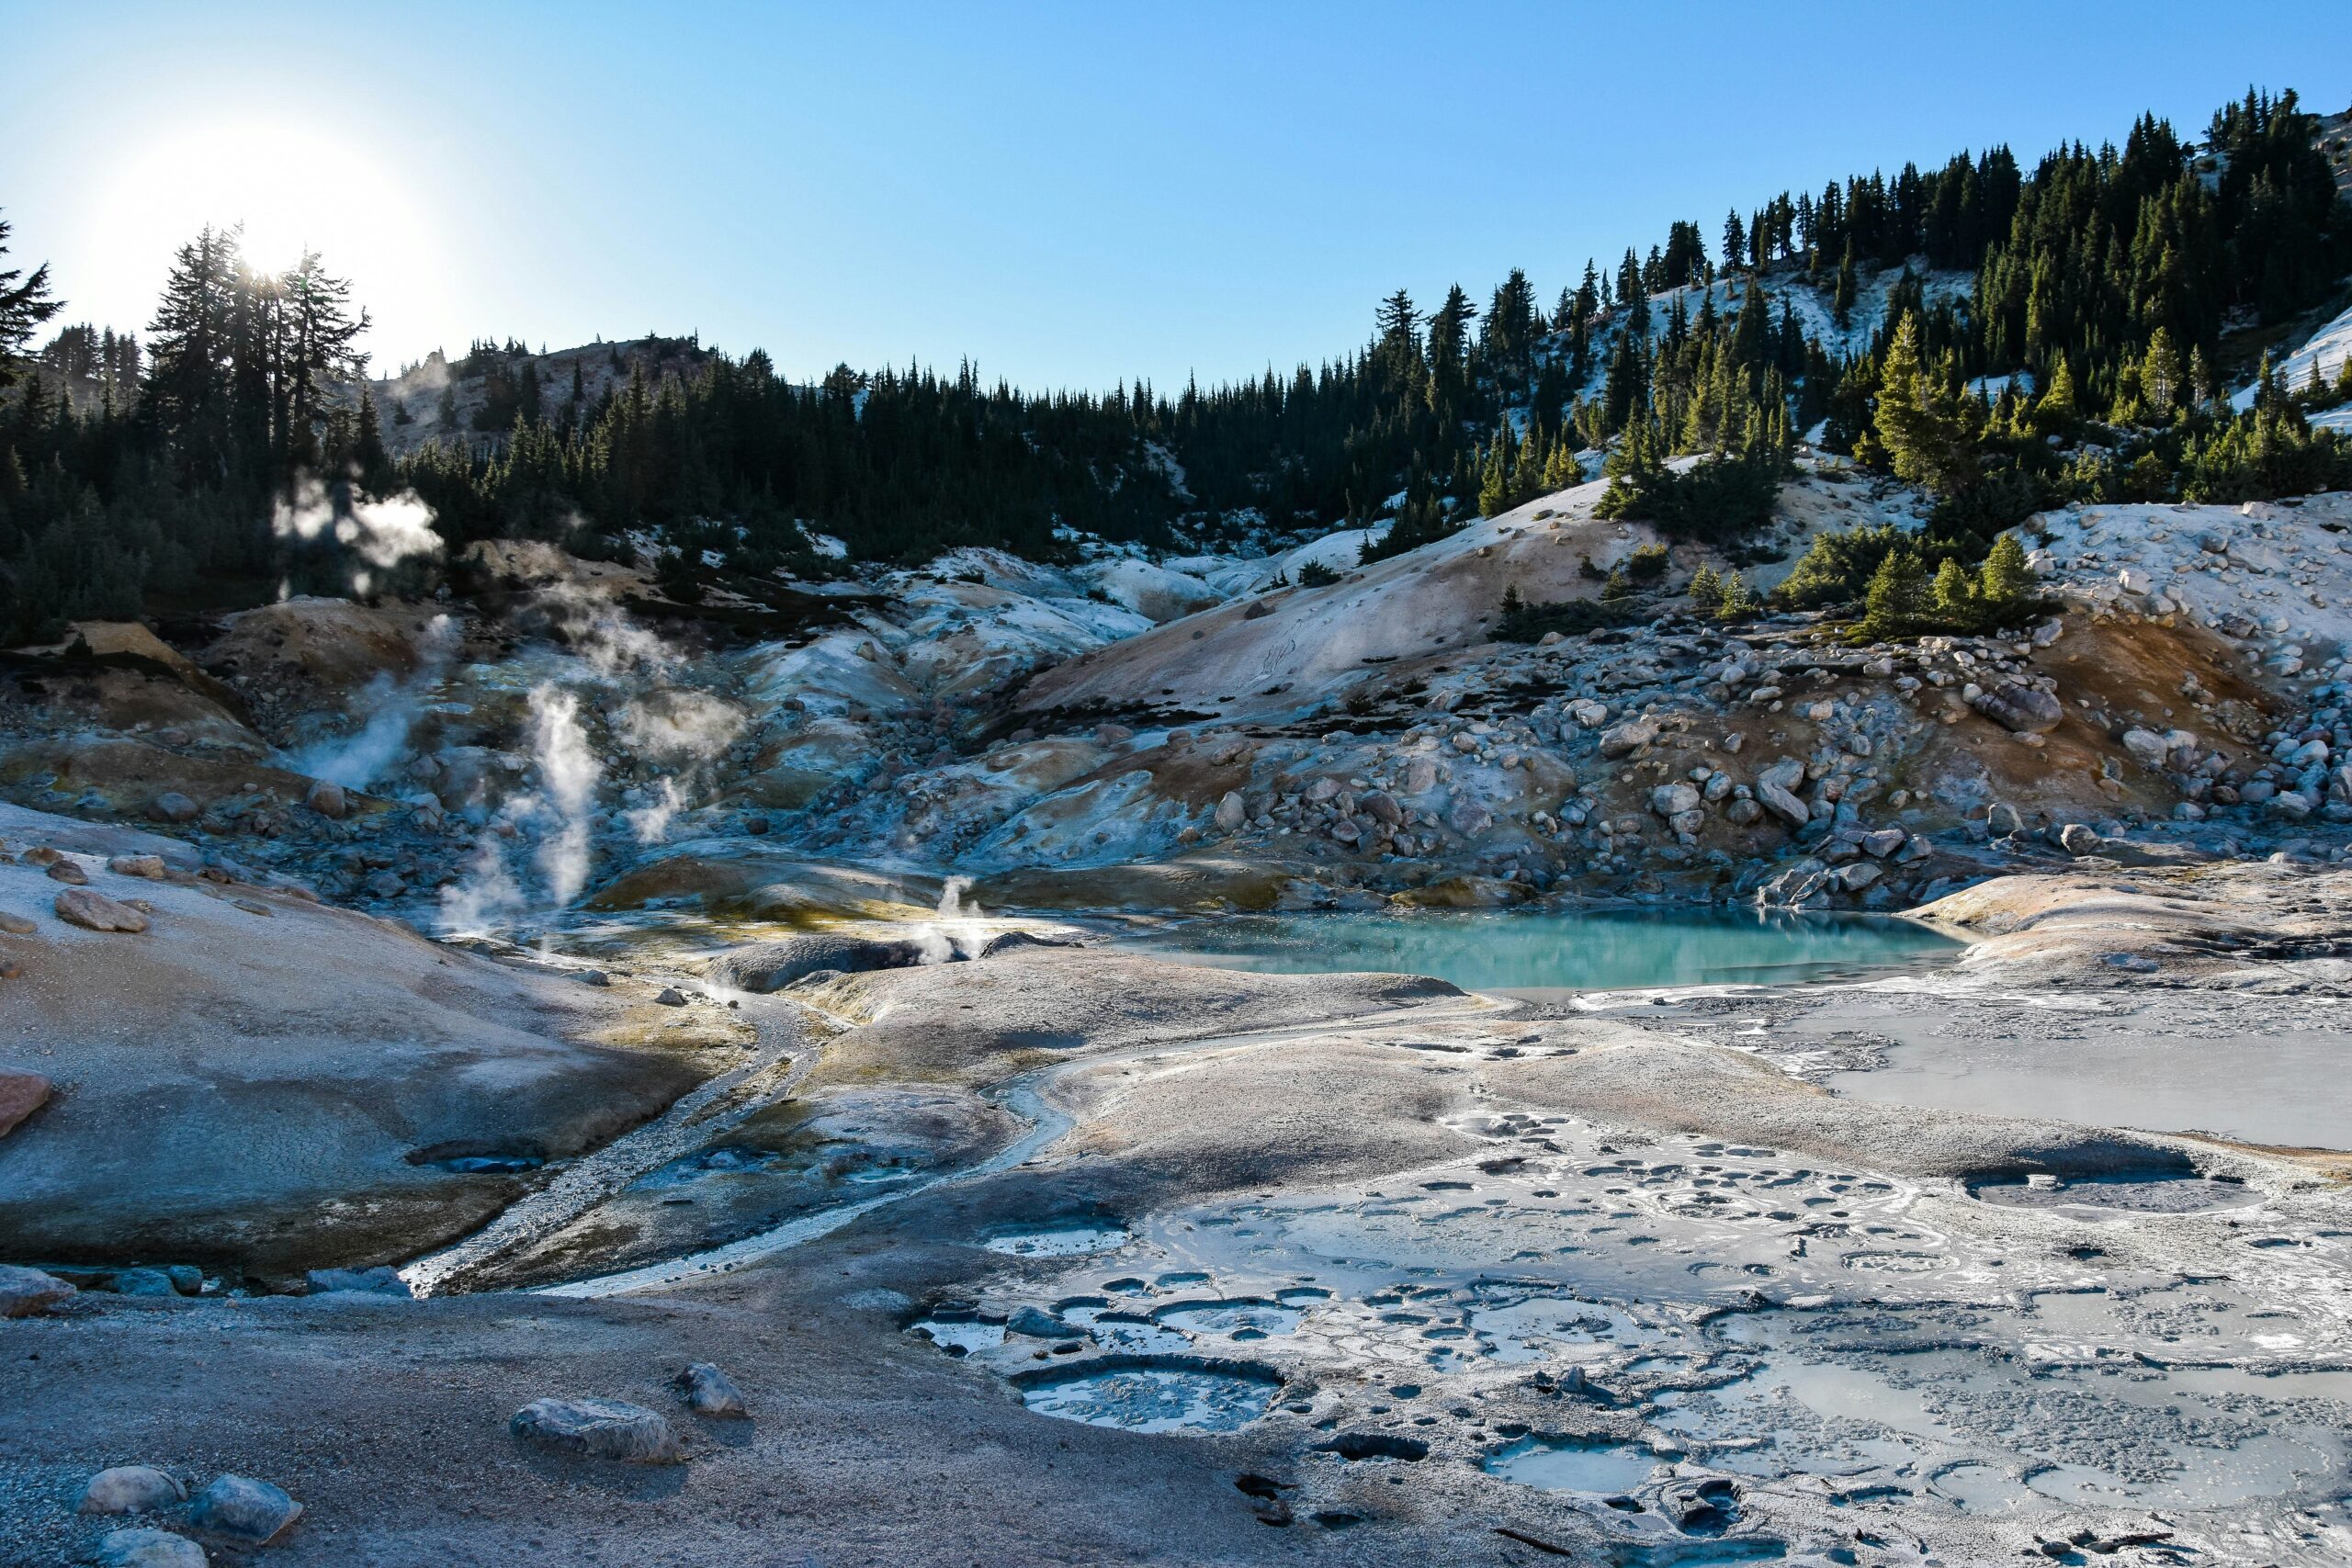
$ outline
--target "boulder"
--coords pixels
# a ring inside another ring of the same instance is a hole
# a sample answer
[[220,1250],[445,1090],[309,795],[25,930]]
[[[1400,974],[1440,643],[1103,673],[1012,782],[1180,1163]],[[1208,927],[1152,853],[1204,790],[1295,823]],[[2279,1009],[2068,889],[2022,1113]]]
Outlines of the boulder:
[[684,1403],[697,1415],[707,1416],[745,1416],[750,1413],[742,1395],[728,1376],[715,1364],[702,1362],[690,1365],[673,1381]]
[[0,1137],[5,1137],[48,1100],[51,1088],[48,1078],[30,1073],[0,1071]]
[[192,820],[200,813],[200,808],[196,802],[184,794],[175,791],[167,791],[159,795],[151,805],[150,813],[156,820],[174,823],[185,823]]
[[409,1298],[414,1293],[397,1270],[387,1265],[363,1269],[325,1269],[310,1270],[305,1277],[310,1294],[355,1293]]
[[772,992],[816,972],[858,973],[910,966],[922,961],[922,950],[915,942],[831,933],[808,933],[773,942],[754,942],[726,950],[711,960],[705,973],[718,986],[761,994]]
[[0,1263],[0,1318],[20,1318],[46,1314],[75,1294],[75,1287],[40,1269]]
[[2149,767],[2162,767],[2169,748],[2164,736],[2144,728],[2127,728],[2120,739],[2124,750],[2137,761]]
[[72,886],[85,886],[88,883],[88,875],[79,863],[70,859],[60,858],[51,862],[46,868],[46,874],[51,880]]
[[1829,883],[1841,891],[1849,893],[1859,892],[1878,881],[1882,874],[1880,865],[1869,860],[1856,860],[1837,868],[1828,874]]
[[1804,826],[1811,818],[1811,809],[1807,804],[1781,784],[1767,777],[1758,779],[1754,787],[1755,797],[1763,807],[1782,818],[1792,826]]
[[97,1562],[101,1568],[206,1568],[209,1559],[202,1547],[187,1538],[163,1529],[140,1528],[110,1532],[99,1542]]
[[214,1479],[190,1504],[187,1521],[195,1531],[244,1547],[266,1546],[280,1539],[300,1516],[304,1507],[279,1487],[267,1482],[225,1473]]
[[116,855],[107,862],[109,870],[119,874],[157,881],[164,880],[166,874],[166,865],[161,856],[152,854]]
[[58,895],[53,905],[56,915],[65,922],[96,931],[138,933],[148,930],[149,919],[138,909],[85,887],[75,887]]
[[1902,849],[1908,836],[1903,829],[1884,829],[1868,832],[1864,835],[1860,846],[1866,854],[1878,859],[1883,859]]
[[2081,857],[2097,853],[2103,845],[2103,840],[2098,833],[2087,825],[2080,823],[2067,823],[2059,829],[2058,840],[2060,846],[2071,855]]
[[1403,787],[1407,795],[1419,795],[1435,787],[1438,776],[1435,762],[1427,757],[1414,757],[1406,767]]
[[1476,800],[1464,798],[1455,802],[1446,815],[1447,825],[1456,833],[1465,838],[1474,838],[1487,831],[1493,825],[1494,819],[1489,810]]
[[521,1440],[548,1451],[629,1462],[671,1463],[682,1461],[683,1452],[669,1422],[659,1414],[627,1402],[603,1398],[545,1398],[532,1402],[512,1418],[509,1428]]
[[349,815],[349,803],[346,792],[341,784],[326,780],[318,780],[311,784],[305,797],[306,804],[313,812],[331,819],[342,819]]
[[1238,791],[1227,791],[1215,808],[1214,822],[1218,829],[1229,832],[1239,829],[1246,818],[1246,810],[1242,795]]
[[1652,790],[1650,799],[1651,809],[1657,816],[1669,819],[1697,810],[1702,801],[1700,792],[1690,784],[1673,783],[1657,786]]
[[1362,796],[1359,803],[1363,810],[1379,822],[1392,828],[1403,825],[1405,818],[1400,806],[1392,796],[1384,792],[1373,791]]
[[35,934],[38,929],[36,922],[28,918],[6,912],[0,912],[0,932],[22,936]]
[[1614,760],[1629,755],[1655,740],[1662,730],[1657,719],[1648,716],[1642,716],[1611,728],[1602,733],[1600,743],[1600,756]]
[[1606,725],[1611,712],[1605,705],[1589,698],[1579,698],[1566,705],[1566,712],[1580,727],[1589,729]]
[[187,1498],[186,1489],[175,1479],[161,1470],[147,1465],[127,1465],[107,1469],[95,1475],[86,1485],[77,1509],[84,1515],[113,1515],[148,1513],[174,1506]]
[[1979,691],[1970,701],[1973,708],[2014,733],[2041,733],[2056,728],[2064,717],[2064,709],[2054,694],[2036,687],[2009,682],[1989,690]]

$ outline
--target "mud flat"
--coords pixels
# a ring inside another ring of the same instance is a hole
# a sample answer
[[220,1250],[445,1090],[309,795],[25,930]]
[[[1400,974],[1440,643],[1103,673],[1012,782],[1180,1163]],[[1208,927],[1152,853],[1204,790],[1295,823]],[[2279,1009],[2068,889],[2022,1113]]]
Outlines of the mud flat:
[[[1848,1089],[1928,1050],[2073,1049],[2087,1018],[2153,1062],[2234,1053],[2257,1018],[2321,1049],[2335,873],[2257,867],[2223,874],[2010,879],[1934,914],[1978,938],[1956,965],[1830,985],[1671,987],[1528,999],[1389,974],[1243,974],[1102,950],[1013,944],[960,962],[811,973],[757,998],[717,989],[683,953],[668,984],[737,1035],[707,1072],[634,1127],[506,1178],[522,1190],[459,1269],[413,1274],[433,1295],[137,1295],[88,1288],[50,1314],[0,1324],[0,1535],[28,1562],[89,1561],[107,1523],[73,1512],[81,1483],[109,1463],[266,1476],[306,1504],[301,1522],[255,1561],[298,1563],[1250,1562],[1951,1563],[2018,1560],[2323,1563],[2352,1551],[2352,1206],[2326,1161],[2129,1122],[2098,1101],[2076,1116],[1962,1110]],[[508,1418],[534,1399],[592,1395],[664,1413],[688,1457],[655,1466],[549,1454],[512,1436]],[[718,1364],[748,1401],[749,1418],[694,1415],[669,1384],[696,1362]]]

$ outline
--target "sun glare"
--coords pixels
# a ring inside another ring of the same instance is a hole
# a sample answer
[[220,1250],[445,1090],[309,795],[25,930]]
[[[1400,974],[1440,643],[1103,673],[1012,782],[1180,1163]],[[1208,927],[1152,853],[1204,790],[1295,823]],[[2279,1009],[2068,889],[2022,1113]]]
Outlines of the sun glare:
[[340,135],[312,125],[254,119],[175,129],[131,150],[106,182],[97,222],[105,256],[120,273],[108,296],[152,299],[173,252],[206,224],[242,227],[245,259],[258,270],[275,272],[296,265],[306,249],[321,253],[329,270],[350,278],[379,325],[397,322],[426,330],[441,300],[439,251],[429,212],[403,174]]

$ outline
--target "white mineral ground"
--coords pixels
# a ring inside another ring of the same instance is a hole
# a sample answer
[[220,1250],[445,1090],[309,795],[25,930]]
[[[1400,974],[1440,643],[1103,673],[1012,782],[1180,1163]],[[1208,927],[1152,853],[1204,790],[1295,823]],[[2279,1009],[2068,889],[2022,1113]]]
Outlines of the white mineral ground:
[[[0,1262],[43,1266],[82,1289],[51,1311],[0,1321],[0,1558],[82,1562],[117,1521],[74,1512],[86,1481],[114,1464],[267,1479],[305,1511],[257,1560],[289,1564],[1111,1562],[1593,1563],[2336,1562],[2352,1555],[2352,1078],[2341,1056],[2352,977],[2343,640],[2352,630],[2343,496],[2262,509],[2103,508],[2030,525],[2057,601],[2035,637],[1853,649],[1802,617],[1725,632],[1685,620],[1532,648],[1484,640],[1503,586],[1564,600],[1646,536],[1592,519],[1587,486],[1324,587],[1259,593],[1270,558],[1033,567],[981,555],[808,594],[805,631],[728,647],[653,625],[635,571],[497,546],[481,603],[401,607],[292,600],[183,650],[138,627],[84,627],[86,652],[28,657],[0,706],[0,1107],[33,1107],[0,1135]],[[1220,970],[1103,938],[1204,910],[1574,909],[1577,895],[1915,912],[1966,944],[1954,959],[1807,984],[1470,994],[1427,976]],[[508,1421],[535,1399],[600,1397],[665,1414],[687,1462],[636,1465],[526,1447]],[[1823,463],[1784,493],[1782,542],[1917,506]],[[702,1362],[742,1393],[750,1417],[695,1415],[670,1385]],[[301,1288],[312,1270],[388,1265],[417,1296]]]

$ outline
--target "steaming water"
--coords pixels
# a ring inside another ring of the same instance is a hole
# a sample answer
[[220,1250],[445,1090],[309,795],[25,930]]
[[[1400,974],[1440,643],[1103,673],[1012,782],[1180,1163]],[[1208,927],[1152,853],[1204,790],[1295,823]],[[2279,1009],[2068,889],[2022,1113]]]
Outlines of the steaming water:
[[1125,944],[1163,959],[1257,972],[1297,974],[1365,970],[1426,974],[1468,989],[1612,989],[1731,983],[1791,984],[1942,960],[1959,953],[1961,943],[1923,924],[1891,917],[1823,916],[1692,908],[1550,914],[1283,915],[1237,917],[1174,925]]

